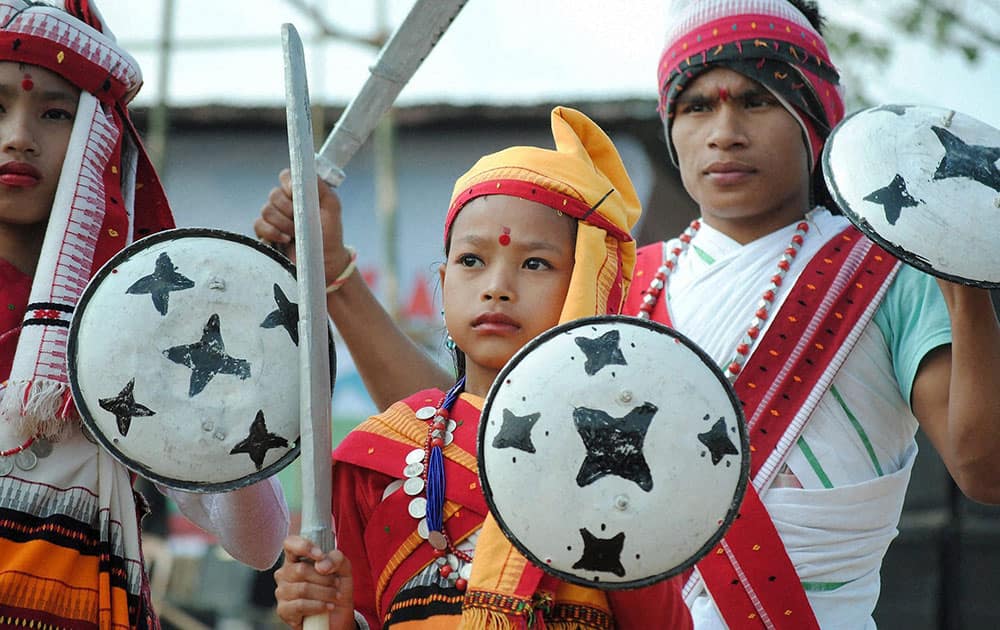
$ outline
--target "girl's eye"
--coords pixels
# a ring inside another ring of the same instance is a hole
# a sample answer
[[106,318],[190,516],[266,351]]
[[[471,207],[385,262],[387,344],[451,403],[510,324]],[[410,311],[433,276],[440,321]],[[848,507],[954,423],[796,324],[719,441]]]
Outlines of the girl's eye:
[[539,258],[528,258],[523,264],[523,268],[530,270],[538,270],[551,269],[552,267],[546,260]]
[[471,268],[483,265],[483,261],[479,257],[472,254],[463,254],[457,257],[457,263],[462,266]]
[[70,121],[74,120],[74,114],[67,110],[59,108],[54,108],[45,111],[42,117],[46,119],[61,120],[66,120]]

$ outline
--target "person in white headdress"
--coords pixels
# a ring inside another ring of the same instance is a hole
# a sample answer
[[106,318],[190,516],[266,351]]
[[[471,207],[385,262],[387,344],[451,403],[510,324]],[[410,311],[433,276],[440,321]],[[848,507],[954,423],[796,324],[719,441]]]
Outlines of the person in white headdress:
[[[66,10],[25,0],[0,0],[0,290],[4,298],[0,314],[0,625],[7,627],[142,628],[159,626],[151,604],[140,544],[140,520],[147,508],[141,496],[133,491],[131,473],[83,432],[69,390],[65,364],[68,324],[88,278],[106,261],[134,239],[174,225],[162,188],[129,119],[127,105],[141,85],[141,74],[134,60],[114,42],[95,7],[85,0],[66,2]],[[259,569],[269,568],[277,558],[288,527],[288,514],[278,482],[271,479],[228,494],[204,495],[171,492],[185,514],[213,534],[233,556]]]

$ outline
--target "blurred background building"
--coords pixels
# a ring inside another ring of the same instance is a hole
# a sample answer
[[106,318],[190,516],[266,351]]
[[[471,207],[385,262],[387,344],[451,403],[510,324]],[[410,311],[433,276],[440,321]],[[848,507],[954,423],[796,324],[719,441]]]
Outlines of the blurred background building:
[[[346,240],[359,250],[359,267],[379,297],[409,333],[444,362],[437,267],[443,258],[440,228],[454,180],[479,156],[512,144],[549,144],[548,112],[555,103],[578,107],[604,126],[618,146],[647,210],[637,234],[640,244],[679,233],[696,212],[668,159],[656,108],[655,70],[662,38],[666,0],[471,0],[402,95],[397,107],[351,163],[339,192],[343,201]],[[99,7],[123,44],[140,60],[147,82],[136,103],[136,120],[154,154],[180,227],[218,228],[247,234],[280,170],[288,164],[279,28],[282,22],[294,23],[306,42],[314,124],[320,140],[361,85],[380,44],[411,7],[413,0],[149,0],[102,0]],[[901,102],[952,107],[1000,128],[996,77],[1000,75],[1000,4],[996,1],[892,0],[882,3],[824,0],[818,4],[831,18],[826,32],[845,76],[850,110],[872,103]],[[991,598],[1000,570],[1000,511],[961,498],[929,444],[921,437],[921,449],[897,538],[883,566],[883,590],[875,620],[884,628],[965,629],[1000,627],[1000,611]],[[164,503],[146,525],[154,591],[165,628],[273,628],[273,578],[237,564]],[[374,410],[345,349],[339,348],[334,406],[334,440]],[[299,504],[298,468],[294,464],[279,474],[293,512]]]

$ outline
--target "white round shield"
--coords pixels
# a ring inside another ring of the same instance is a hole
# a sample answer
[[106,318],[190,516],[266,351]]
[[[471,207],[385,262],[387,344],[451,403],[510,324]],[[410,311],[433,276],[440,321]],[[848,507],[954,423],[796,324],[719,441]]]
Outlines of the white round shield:
[[824,148],[822,159],[825,180],[839,208],[863,233],[905,262],[941,278],[983,288],[1000,288],[1000,258],[996,254],[1000,224],[1000,130],[953,110],[927,106],[888,104],[862,110],[846,118],[833,130]]
[[101,268],[85,289],[72,321],[68,347],[68,369],[74,401],[88,431],[121,462],[143,476],[169,487],[196,492],[230,491],[273,475],[297,457],[299,433],[299,372],[297,288],[293,265],[279,253],[246,236],[215,230],[194,228],[164,231],[134,242]]
[[658,323],[625,316],[600,316],[567,322],[538,336],[518,352],[501,371],[487,395],[479,435],[479,472],[487,502],[502,531],[519,551],[539,567],[567,582],[609,590],[642,587],[677,574],[694,564],[717,543],[735,517],[746,487],[750,460],[745,421],[732,387],[707,355],[683,335]]

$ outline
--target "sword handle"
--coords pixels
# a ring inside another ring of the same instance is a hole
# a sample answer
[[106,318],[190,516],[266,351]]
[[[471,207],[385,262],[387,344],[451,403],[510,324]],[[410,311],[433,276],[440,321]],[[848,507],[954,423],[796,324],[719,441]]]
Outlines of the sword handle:
[[328,630],[329,624],[328,615],[324,613],[307,617],[303,621],[303,630]]

